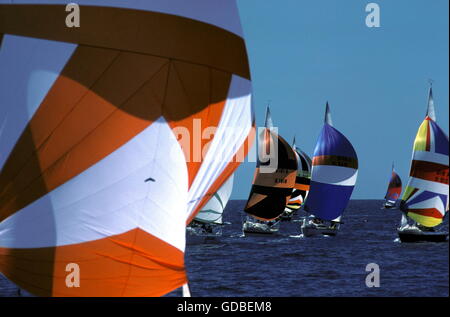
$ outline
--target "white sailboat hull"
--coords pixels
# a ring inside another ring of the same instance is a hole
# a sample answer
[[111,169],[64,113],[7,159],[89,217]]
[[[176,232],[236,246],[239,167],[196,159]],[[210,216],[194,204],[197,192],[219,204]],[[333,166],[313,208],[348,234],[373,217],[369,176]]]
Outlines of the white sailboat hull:
[[330,226],[325,224],[317,224],[312,221],[313,220],[307,219],[303,219],[302,225],[301,226],[301,230],[302,234],[306,237],[316,236],[318,235],[335,236],[337,233],[339,228],[339,224],[337,224],[333,227]]
[[279,229],[278,227],[273,225],[271,226],[265,223],[260,223],[248,221],[245,221],[243,225],[243,231],[244,235],[268,235],[275,234],[277,233]]

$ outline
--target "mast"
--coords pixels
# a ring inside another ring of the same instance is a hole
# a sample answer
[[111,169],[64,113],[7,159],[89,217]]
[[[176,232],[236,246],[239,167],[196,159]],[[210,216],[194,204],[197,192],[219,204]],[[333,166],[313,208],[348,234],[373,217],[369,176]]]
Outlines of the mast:
[[432,81],[430,81],[429,93],[428,94],[427,109],[426,116],[427,116],[436,122],[436,115],[435,111],[433,95],[432,88]]
[[333,126],[332,117],[331,118],[331,113],[328,101],[326,103],[325,117],[324,120],[325,123],[331,126]]

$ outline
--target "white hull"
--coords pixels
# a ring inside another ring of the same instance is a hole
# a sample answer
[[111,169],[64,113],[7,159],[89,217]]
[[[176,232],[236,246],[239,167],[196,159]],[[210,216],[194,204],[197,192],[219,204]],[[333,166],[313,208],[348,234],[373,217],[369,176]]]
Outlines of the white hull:
[[333,227],[330,226],[325,224],[317,224],[313,222],[314,221],[308,219],[304,219],[301,226],[301,230],[302,234],[306,237],[316,236],[318,235],[335,236],[337,233],[339,228],[339,224],[337,224]]
[[278,226],[274,225],[271,226],[265,223],[261,223],[248,221],[245,221],[243,225],[243,231],[244,235],[267,235],[276,234],[279,230]]

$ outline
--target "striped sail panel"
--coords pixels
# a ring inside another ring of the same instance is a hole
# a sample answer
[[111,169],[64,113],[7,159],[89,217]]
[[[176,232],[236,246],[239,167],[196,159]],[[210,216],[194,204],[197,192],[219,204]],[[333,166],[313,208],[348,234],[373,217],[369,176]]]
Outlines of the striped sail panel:
[[445,215],[449,192],[448,186],[449,182],[449,163],[448,152],[449,142],[448,137],[437,124],[428,115],[420,126],[414,142],[412,159],[408,183],[402,198],[401,208],[410,218],[423,225],[429,227],[433,227],[440,224]]
[[388,189],[385,196],[385,199],[391,201],[395,203],[400,197],[402,189],[402,184],[400,176],[394,171],[393,171],[389,182]]
[[[277,218],[282,214],[289,199],[295,184],[297,169],[297,162],[295,153],[290,145],[280,136],[269,129],[264,129],[259,136],[259,148],[265,148],[268,142],[277,143],[277,151],[270,154],[268,162],[261,162],[258,156],[257,168],[256,168],[253,182],[249,197],[244,210],[248,214],[258,219],[267,220],[271,220]],[[276,170],[270,173],[264,170],[264,166],[269,164],[273,160],[277,161]]]
[[310,190],[304,208],[308,212],[321,219],[330,221],[335,219],[342,215],[348,203],[356,181],[358,170],[358,161],[356,153],[352,145],[345,136],[329,124],[325,123],[318,140],[314,153]]
[[[206,204],[208,198],[222,186],[246,155],[253,137],[254,117],[251,101],[251,83],[247,56],[235,1],[199,1],[188,5],[183,1],[102,1],[103,7],[96,6],[99,1],[81,0],[81,28],[67,28],[64,23],[67,15],[63,1],[22,1],[17,5],[0,0],[0,94],[3,98],[0,104],[0,271],[20,287],[36,295],[47,296],[161,296],[187,283],[184,261],[186,223]],[[66,284],[66,264],[79,264],[81,287],[68,288]],[[215,133],[202,138],[208,128],[215,128]],[[218,15],[216,5],[223,9]]]
[[232,175],[222,186],[211,198],[208,202],[200,211],[194,219],[199,222],[208,223],[222,224],[222,215],[225,208],[231,195],[233,187],[233,182],[234,176]]
[[286,207],[290,210],[299,210],[306,199],[309,192],[310,183],[311,175],[312,162],[308,155],[304,152],[299,149],[300,148],[295,147],[295,152],[298,166],[295,184],[293,191]]

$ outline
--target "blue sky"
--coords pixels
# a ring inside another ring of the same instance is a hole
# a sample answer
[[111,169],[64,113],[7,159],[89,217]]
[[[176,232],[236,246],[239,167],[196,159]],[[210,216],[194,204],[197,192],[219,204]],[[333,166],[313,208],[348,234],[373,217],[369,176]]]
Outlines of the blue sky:
[[[448,0],[393,0],[373,1],[351,0],[237,0],[247,45],[252,77],[257,126],[263,126],[266,103],[270,99],[273,120],[282,135],[290,142],[295,133],[298,146],[308,153],[312,154],[323,120],[325,101],[330,102],[334,126],[347,136],[354,146],[359,158],[359,175],[352,199],[383,199],[390,176],[391,162],[395,161],[396,168],[405,184],[408,176],[413,141],[418,128],[425,115],[428,86],[428,79],[432,78],[438,124],[448,133],[449,97]],[[247,199],[256,163],[245,162],[237,169],[232,199]],[[365,7],[370,1],[379,4],[381,26],[377,28],[368,28],[365,23],[366,16]]]

